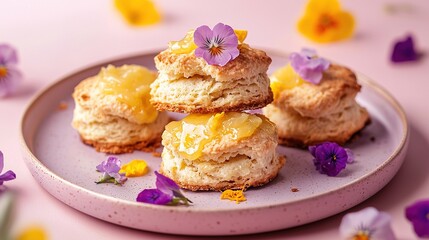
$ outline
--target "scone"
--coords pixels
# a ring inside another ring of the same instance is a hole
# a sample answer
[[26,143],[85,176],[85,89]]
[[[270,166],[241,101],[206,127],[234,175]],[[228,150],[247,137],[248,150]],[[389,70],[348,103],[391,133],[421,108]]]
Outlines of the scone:
[[227,113],[207,114],[192,114],[179,121],[175,121],[168,124],[162,136],[164,148],[162,154],[161,173],[175,181],[180,187],[194,191],[203,190],[245,189],[252,186],[260,186],[274,179],[285,162],[285,158],[276,153],[277,141],[276,126],[262,115],[256,115],[234,112]]
[[248,109],[256,109],[265,106],[273,100],[272,92],[269,85],[270,83],[269,78],[266,73],[271,62],[271,58],[264,52],[260,50],[254,49],[244,43],[239,45],[239,56],[224,66],[210,65],[203,59],[195,56],[194,52],[177,54],[170,48],[162,52],[155,57],[156,66],[159,71],[158,77],[151,86],[152,104],[159,110],[189,113],[211,113],[227,111],[240,111]]
[[126,65],[119,67],[115,67],[111,65],[101,69],[98,75],[86,79],[77,85],[72,95],[75,102],[75,108],[72,122],[72,126],[78,131],[83,142],[94,147],[97,151],[116,154],[132,152],[135,150],[151,150],[160,145],[161,135],[165,126],[169,121],[169,116],[165,113],[156,111],[150,103],[150,85],[156,77],[156,73],[137,65]]
[[[368,112],[356,102],[355,98],[361,88],[357,81],[356,76],[350,69],[339,65],[326,63],[315,56],[307,56],[302,53],[294,53],[295,57],[299,58],[296,63],[302,65],[301,74],[304,74],[307,70],[307,76],[315,76],[319,74],[320,79],[315,79],[305,80],[300,74],[292,65],[295,63],[291,61],[288,65],[276,71],[271,77],[271,84],[274,94],[274,102],[263,109],[263,113],[278,126],[279,143],[287,146],[296,147],[305,147],[327,141],[344,144],[356,133],[365,127],[370,121]],[[321,67],[316,70],[317,63]]]
[[287,146],[298,147],[304,147],[313,145],[327,141],[335,142],[341,145],[345,144],[354,134],[363,128],[368,124],[369,118],[368,113],[365,109],[354,102],[351,106],[347,106],[343,111],[324,116],[317,118],[303,116],[296,112],[292,111],[285,111],[272,104],[263,109],[264,114],[272,121],[276,124],[278,129],[279,143]]

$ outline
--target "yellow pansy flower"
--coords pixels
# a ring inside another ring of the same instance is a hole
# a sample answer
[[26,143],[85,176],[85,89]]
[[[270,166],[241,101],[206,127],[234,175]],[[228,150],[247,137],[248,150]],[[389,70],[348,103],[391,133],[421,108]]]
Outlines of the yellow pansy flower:
[[141,26],[151,25],[160,22],[161,18],[160,14],[151,0],[114,0],[115,8],[121,13],[125,19],[130,25]]
[[145,175],[148,171],[148,167],[146,162],[143,160],[132,160],[132,161],[128,163],[123,165],[120,170],[119,173],[125,173],[125,176],[128,177],[137,177]]
[[341,9],[340,1],[336,0],[309,0],[306,7],[305,12],[301,19],[299,20],[297,25],[299,32],[308,38],[316,42],[325,43],[341,40],[351,37],[354,31],[355,23],[353,16],[348,12]]

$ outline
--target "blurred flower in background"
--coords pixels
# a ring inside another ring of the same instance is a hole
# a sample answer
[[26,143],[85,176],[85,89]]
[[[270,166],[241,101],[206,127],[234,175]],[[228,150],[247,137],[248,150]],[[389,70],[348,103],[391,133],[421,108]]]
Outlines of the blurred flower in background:
[[406,208],[405,213],[406,217],[413,225],[414,230],[417,235],[422,238],[429,238],[429,199],[423,199],[425,200],[421,200],[417,201],[411,205]]
[[161,21],[161,16],[159,12],[156,8],[154,4],[151,0],[113,0],[116,8],[130,25],[139,26],[143,26],[152,25],[157,23]]
[[4,97],[9,95],[15,91],[19,83],[22,79],[22,73],[18,70],[16,66],[18,62],[17,52],[15,48],[7,44],[0,44],[0,97]]
[[306,37],[316,42],[325,43],[337,41],[349,38],[353,35],[355,24],[354,17],[348,12],[341,9],[340,1],[336,0],[309,0],[306,6],[304,14],[298,22],[298,31]]
[[407,35],[404,39],[398,40],[394,43],[391,56],[391,61],[395,63],[403,62],[416,61],[420,58],[420,54],[416,51],[414,41],[412,35]]

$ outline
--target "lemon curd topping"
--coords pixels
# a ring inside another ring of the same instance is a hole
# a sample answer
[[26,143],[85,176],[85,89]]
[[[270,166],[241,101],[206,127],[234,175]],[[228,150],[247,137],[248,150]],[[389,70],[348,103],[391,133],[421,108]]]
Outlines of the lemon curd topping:
[[98,76],[101,80],[102,86],[102,93],[106,95],[115,95],[120,102],[124,103],[130,107],[135,118],[139,124],[151,123],[155,121],[158,115],[158,113],[154,107],[150,103],[150,85],[156,78],[156,73],[153,72],[143,67],[135,65],[124,65],[120,67],[117,67],[110,65],[101,70]]
[[273,92],[275,100],[277,98],[280,93],[284,90],[286,90],[291,89],[304,83],[305,82],[294,70],[290,64],[287,64],[287,65],[281,68],[274,72],[274,73],[270,78],[271,81],[270,86]]
[[[172,52],[176,54],[185,54],[190,53],[195,50],[197,46],[194,42],[194,30],[189,30],[183,39],[179,41],[173,41],[169,42],[169,47]],[[235,33],[238,39],[238,43],[241,44],[243,43],[247,36],[247,30],[234,30]]]
[[179,121],[173,121],[166,126],[166,131],[170,133],[173,137],[172,145],[176,148],[182,157],[192,160],[198,159],[202,154],[204,146],[211,141],[219,141],[223,136],[228,135],[232,140],[237,141],[251,136],[259,127],[263,122],[262,118],[257,115],[235,112],[221,112],[223,113],[209,114],[191,114]]

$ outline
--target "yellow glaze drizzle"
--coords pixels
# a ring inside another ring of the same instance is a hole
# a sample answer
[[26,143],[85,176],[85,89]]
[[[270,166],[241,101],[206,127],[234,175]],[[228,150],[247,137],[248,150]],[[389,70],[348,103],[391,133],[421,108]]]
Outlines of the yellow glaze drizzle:
[[144,175],[148,172],[148,168],[147,163],[143,160],[139,160],[135,159],[128,163],[123,165],[120,170],[119,173],[125,173],[125,176],[128,177],[139,177]]
[[102,86],[102,93],[106,95],[115,95],[119,101],[126,104],[131,108],[136,120],[139,124],[150,123],[154,122],[158,116],[158,112],[156,110],[150,103],[150,85],[156,78],[156,73],[153,72],[143,67],[135,65],[124,65],[120,67],[115,67],[112,64],[101,70],[98,76],[101,80]]
[[[195,50],[197,46],[194,42],[194,30],[189,30],[183,39],[179,41],[173,41],[169,42],[169,47],[172,52],[178,54],[183,54],[190,53]],[[243,43],[247,36],[247,30],[234,30],[235,34],[236,34],[238,39],[238,43],[241,44]]]
[[273,75],[270,78],[271,81],[270,86],[273,92],[274,96],[275,100],[283,90],[286,90],[291,89],[304,83],[305,82],[294,70],[290,64],[287,64],[287,65],[275,71]]
[[166,131],[172,134],[173,138],[173,146],[178,150],[180,155],[186,159],[195,160],[201,156],[205,145],[210,142],[219,140],[226,135],[230,135],[231,139],[236,141],[251,136],[256,131],[263,121],[259,116],[245,113],[233,112],[210,114],[191,114],[180,121],[173,121],[166,126]]
[[230,189],[223,191],[220,197],[221,199],[225,199],[233,201],[235,201],[237,204],[241,202],[246,201],[246,198],[244,194],[243,190],[233,190]]

